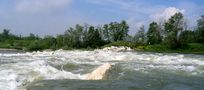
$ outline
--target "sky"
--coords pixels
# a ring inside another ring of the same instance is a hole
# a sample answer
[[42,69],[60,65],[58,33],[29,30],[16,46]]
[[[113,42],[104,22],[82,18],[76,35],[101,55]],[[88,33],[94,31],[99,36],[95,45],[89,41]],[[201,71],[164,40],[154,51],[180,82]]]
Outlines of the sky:
[[173,15],[178,12],[182,12],[184,15],[186,20],[190,27],[194,27],[196,24],[196,20],[198,20],[202,14],[204,16],[204,0],[0,0],[0,33],[5,29],[9,29],[13,33],[20,35],[28,35],[31,33],[37,34],[41,36],[50,35],[55,35],[64,33],[69,27],[73,27],[77,24],[83,25],[86,23],[97,26],[97,25],[101,25],[115,21],[126,20],[130,26],[130,34],[133,34],[144,24],[147,30],[148,26],[152,21],[161,22],[168,19]]

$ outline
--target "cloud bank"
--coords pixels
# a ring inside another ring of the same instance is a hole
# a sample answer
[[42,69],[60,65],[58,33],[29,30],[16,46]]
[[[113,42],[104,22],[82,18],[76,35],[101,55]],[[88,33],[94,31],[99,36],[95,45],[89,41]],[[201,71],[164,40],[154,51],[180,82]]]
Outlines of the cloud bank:
[[167,7],[169,8],[165,8],[162,12],[155,13],[157,14],[150,15],[151,20],[158,22],[160,22],[164,20],[168,20],[170,17],[179,12],[184,14],[185,12],[185,10],[183,9],[179,9],[175,7]]

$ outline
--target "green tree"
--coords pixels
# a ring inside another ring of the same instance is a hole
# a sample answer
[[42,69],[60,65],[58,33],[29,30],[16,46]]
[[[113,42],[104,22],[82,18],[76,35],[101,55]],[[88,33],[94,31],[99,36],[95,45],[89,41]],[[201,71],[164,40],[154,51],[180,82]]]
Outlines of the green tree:
[[198,42],[203,43],[204,43],[204,15],[202,15],[200,19],[197,21],[197,25],[198,35]]
[[29,36],[28,36],[23,39],[32,40],[38,40],[40,38],[38,36],[32,33],[30,33]]
[[88,38],[87,42],[86,46],[87,44],[87,47],[93,48],[96,48],[102,45],[102,40],[98,29],[96,29],[92,26],[90,26],[88,31],[88,35],[87,40]]
[[74,27],[76,28],[71,28],[73,27],[69,28],[66,32],[65,30],[64,37],[64,41],[66,45],[65,46],[69,48],[81,48],[83,39],[83,26],[82,26],[78,24]]
[[64,40],[64,36],[62,35],[57,35],[56,40],[56,44],[57,42],[56,47],[56,48],[60,49],[58,48],[63,48],[65,45]]
[[10,39],[10,30],[6,29],[5,28],[0,36],[0,41],[4,41],[4,42],[9,39]]
[[109,25],[107,24],[106,23],[103,27],[103,37],[105,41],[110,42],[111,41],[110,38]]
[[40,46],[44,49],[51,49],[55,50],[56,48],[56,43],[57,45],[56,39],[52,36],[46,36],[41,40],[40,41]]
[[166,45],[170,47],[172,49],[176,49],[181,47],[182,45],[182,44],[179,39],[179,35],[180,33],[183,29],[183,23],[184,25],[183,18],[183,14],[181,13],[177,13],[171,17],[165,24],[165,41]]
[[75,32],[76,35],[74,35],[74,47],[79,48],[83,47],[82,46],[83,35],[82,37],[83,33],[83,29],[84,27],[78,24],[77,24],[75,28],[76,29]]
[[145,35],[146,37],[144,25],[142,25],[139,30],[135,35],[133,38],[134,43],[139,44],[145,44],[146,42]]
[[10,33],[10,30],[6,29],[4,29],[2,35],[6,38],[8,38]]
[[74,46],[74,38],[75,32],[74,28],[70,27],[69,29],[65,31],[64,35],[64,39],[65,45],[68,49],[69,46],[69,48],[73,48]]
[[156,22],[152,22],[149,27],[147,34],[148,42],[148,44],[152,44],[150,45],[155,44],[159,44],[160,43],[162,39],[160,34],[160,30],[158,24]]
[[32,33],[31,32],[28,38],[32,40],[36,39],[36,36]]
[[89,25],[87,24],[85,24],[83,30],[84,28],[82,35],[83,33],[82,38],[82,46],[83,48],[87,48],[88,44],[87,41],[88,43],[88,37]]
[[123,22],[122,20],[119,26],[120,27],[119,38],[120,41],[124,40],[128,35],[129,29],[129,27],[126,21],[123,20]]
[[180,35],[179,40],[184,43],[196,43],[197,41],[196,36],[197,38],[196,33],[197,32],[190,30],[184,30],[186,31],[182,31]]
[[128,34],[129,28],[128,23],[127,25],[126,21],[122,21],[121,23],[115,22],[111,22],[109,25],[110,36],[112,36],[112,41],[123,41]]
[[34,40],[36,41],[31,42],[29,46],[28,45],[27,50],[32,51],[36,51],[45,49],[41,46],[41,42],[38,40]]

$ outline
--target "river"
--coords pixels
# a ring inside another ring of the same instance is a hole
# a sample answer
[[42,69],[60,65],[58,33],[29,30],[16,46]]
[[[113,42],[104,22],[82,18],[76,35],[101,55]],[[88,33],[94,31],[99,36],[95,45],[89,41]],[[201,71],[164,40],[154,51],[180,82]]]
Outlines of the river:
[[[172,54],[163,53],[134,52],[130,51],[126,52],[106,51],[101,50],[89,51],[69,51],[59,50],[54,52],[50,51],[28,53],[5,53],[7,52],[0,53],[0,90],[23,90],[25,87],[29,90],[204,90],[204,55],[183,54],[171,53]],[[110,63],[115,66],[111,71],[106,80],[92,81],[84,80],[87,73],[91,72],[96,68],[105,63]]]

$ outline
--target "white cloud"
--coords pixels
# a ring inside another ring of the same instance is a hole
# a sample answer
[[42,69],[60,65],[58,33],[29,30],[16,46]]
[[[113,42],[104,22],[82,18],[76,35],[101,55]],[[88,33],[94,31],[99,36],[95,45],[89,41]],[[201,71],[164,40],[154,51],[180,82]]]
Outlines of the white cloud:
[[188,21],[189,26],[193,28],[197,25],[197,21],[200,17],[200,15],[204,13],[204,6],[203,5],[199,5],[199,3],[192,2],[188,2],[186,1],[181,3],[177,6],[180,8],[182,8],[188,11],[185,12],[185,17]]
[[176,8],[174,7],[167,7],[169,8],[165,8],[162,12],[155,13],[157,14],[150,15],[150,18],[154,21],[161,22],[165,20],[168,20],[170,17],[179,12],[184,13],[185,11],[186,10]]
[[33,13],[40,12],[54,9],[63,7],[70,3],[72,0],[19,0],[17,1],[16,10],[18,12],[24,12],[28,13],[26,12]]

